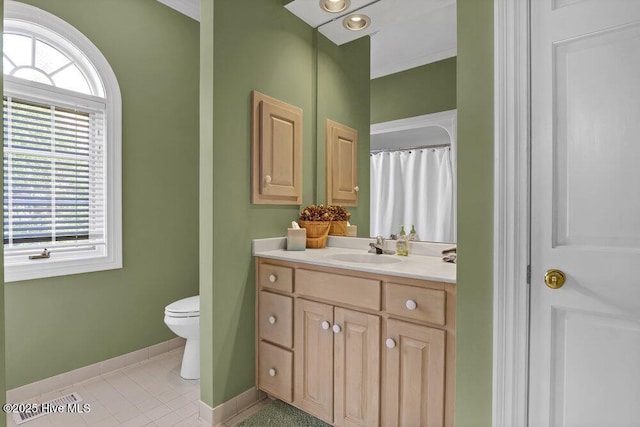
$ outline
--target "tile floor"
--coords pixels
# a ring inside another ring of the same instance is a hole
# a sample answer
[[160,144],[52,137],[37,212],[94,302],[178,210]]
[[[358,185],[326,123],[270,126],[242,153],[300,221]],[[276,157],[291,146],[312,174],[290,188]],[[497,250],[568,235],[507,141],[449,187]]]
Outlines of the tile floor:
[[[82,414],[49,414],[22,424],[22,427],[128,426],[203,426],[198,419],[199,380],[183,380],[179,374],[184,346],[125,368],[105,374],[57,391],[41,395],[26,401],[42,403],[75,391],[82,397],[84,403],[89,403],[92,411]],[[12,415],[7,415],[7,425],[11,427],[17,426]]]

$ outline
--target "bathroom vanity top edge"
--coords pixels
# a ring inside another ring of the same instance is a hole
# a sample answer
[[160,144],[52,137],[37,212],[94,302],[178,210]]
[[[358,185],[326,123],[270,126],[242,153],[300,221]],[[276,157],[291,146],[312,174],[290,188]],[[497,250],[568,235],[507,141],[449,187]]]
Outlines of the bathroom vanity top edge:
[[284,249],[273,249],[261,251],[254,251],[254,256],[263,258],[295,262],[327,267],[331,267],[371,273],[381,274],[423,280],[437,281],[448,283],[456,283],[456,268],[455,264],[443,262],[440,257],[409,254],[406,258],[395,255],[371,255],[387,258],[399,259],[399,262],[388,264],[366,264],[336,260],[330,257],[339,254],[366,254],[368,251],[329,247],[321,249],[308,249],[304,251],[288,251]]

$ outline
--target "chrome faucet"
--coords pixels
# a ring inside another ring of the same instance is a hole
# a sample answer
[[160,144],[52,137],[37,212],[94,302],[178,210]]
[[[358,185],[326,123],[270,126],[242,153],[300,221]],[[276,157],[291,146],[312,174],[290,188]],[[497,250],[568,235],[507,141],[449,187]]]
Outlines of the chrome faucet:
[[374,244],[373,242],[369,243],[370,248],[368,252],[368,253],[383,254],[391,254],[389,255],[395,254],[395,251],[389,250],[385,250],[384,247],[384,243],[385,239],[381,236],[377,236],[376,238],[376,242]]

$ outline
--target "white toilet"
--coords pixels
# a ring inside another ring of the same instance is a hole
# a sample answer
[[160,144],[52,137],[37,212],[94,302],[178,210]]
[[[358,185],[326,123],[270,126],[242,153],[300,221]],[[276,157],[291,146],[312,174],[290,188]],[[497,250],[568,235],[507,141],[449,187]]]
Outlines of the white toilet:
[[164,323],[177,335],[186,339],[186,342],[180,374],[183,379],[199,379],[200,375],[200,349],[199,341],[200,339],[199,330],[200,308],[199,295],[182,299],[172,303],[165,307]]

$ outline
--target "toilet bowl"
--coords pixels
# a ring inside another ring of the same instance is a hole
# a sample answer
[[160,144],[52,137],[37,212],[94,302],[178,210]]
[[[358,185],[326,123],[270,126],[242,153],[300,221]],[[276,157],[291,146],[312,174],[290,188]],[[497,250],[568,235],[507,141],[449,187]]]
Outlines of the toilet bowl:
[[184,351],[180,374],[183,379],[199,379],[200,375],[199,321],[200,317],[199,300],[199,296],[194,296],[179,300],[170,304],[165,307],[165,312],[164,323],[177,335],[186,339],[185,349]]

